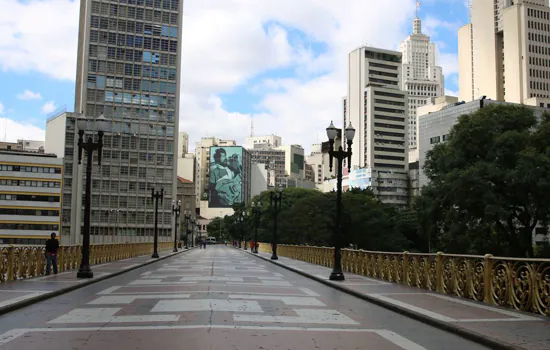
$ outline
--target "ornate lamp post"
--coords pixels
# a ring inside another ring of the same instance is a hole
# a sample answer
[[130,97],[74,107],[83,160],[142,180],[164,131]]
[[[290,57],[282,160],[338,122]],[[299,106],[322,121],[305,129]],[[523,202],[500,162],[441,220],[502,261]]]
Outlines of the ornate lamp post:
[[86,173],[84,221],[83,234],[82,257],[81,263],[77,274],[77,278],[93,278],[93,273],[89,265],[89,255],[91,216],[92,169],[93,161],[93,152],[97,150],[98,154],[98,165],[101,165],[103,141],[103,136],[107,126],[107,122],[104,116],[100,115],[96,120],[96,126],[98,137],[98,141],[94,143],[92,134],[84,142],[84,135],[88,123],[87,119],[83,117],[78,119],[77,123],[79,139],[78,140],[78,164],[81,164],[83,149],[86,153],[87,160],[86,167]]
[[277,251],[277,213],[280,208],[283,196],[283,191],[281,187],[278,191],[274,189],[270,192],[270,207],[272,207],[274,211],[274,225],[273,234],[272,251],[272,255],[271,260],[278,260]]
[[252,213],[254,216],[254,249],[252,249],[252,252],[256,254],[258,253],[258,231],[259,221],[261,214],[261,199],[257,204],[253,201],[251,205],[252,209]]
[[191,220],[192,230],[191,229],[192,241],[193,247],[195,247],[195,233],[197,221],[195,217],[194,216]]
[[180,212],[181,204],[181,200],[176,201],[172,199],[172,211],[175,215],[174,228],[174,245],[173,252],[177,252],[178,250],[177,246],[178,228],[178,223]]
[[164,192],[163,188],[161,188],[161,190],[155,193],[155,189],[152,189],[152,197],[155,201],[155,209],[154,230],[154,250],[152,256],[152,258],[159,258],[158,251],[158,209],[159,199],[162,205],[162,203]]
[[185,210],[184,212],[185,228],[185,248],[187,249],[190,247],[189,242],[189,226],[191,215],[190,217],[190,212],[189,210]]
[[350,123],[345,130],[345,135],[347,142],[347,148],[345,151],[341,144],[338,150],[334,150],[334,142],[337,135],[337,130],[331,121],[330,125],[326,130],[329,141],[330,148],[329,151],[329,165],[330,171],[332,171],[333,163],[333,158],[336,158],[338,162],[337,167],[337,184],[336,223],[334,231],[334,266],[329,279],[336,281],[341,281],[345,280],[341,264],[341,237],[342,233],[341,226],[342,198],[342,174],[343,160],[347,158],[348,164],[348,171],[352,170],[351,169],[352,142],[355,134],[355,130]]

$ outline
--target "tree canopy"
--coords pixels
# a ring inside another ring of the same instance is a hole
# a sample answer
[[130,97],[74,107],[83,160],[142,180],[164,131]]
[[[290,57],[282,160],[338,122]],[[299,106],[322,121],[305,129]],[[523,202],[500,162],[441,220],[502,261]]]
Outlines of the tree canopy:
[[447,252],[483,254],[487,253],[533,257],[532,233],[538,224],[547,225],[550,203],[548,195],[550,188],[550,118],[546,113],[538,121],[532,109],[523,106],[492,104],[470,115],[461,116],[451,131],[448,142],[437,145],[428,153],[424,170],[431,182],[422,189],[422,194],[416,206],[419,213],[419,225],[439,250]]

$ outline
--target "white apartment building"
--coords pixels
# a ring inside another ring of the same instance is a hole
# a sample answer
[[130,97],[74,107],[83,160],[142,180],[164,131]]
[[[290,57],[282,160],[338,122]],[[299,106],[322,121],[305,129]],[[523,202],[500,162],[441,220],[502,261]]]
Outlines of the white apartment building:
[[194,153],[188,153],[189,147],[189,139],[188,134],[184,132],[179,132],[179,146],[177,155],[178,159],[177,176],[194,182],[196,170],[196,159]]
[[436,58],[436,45],[430,41],[430,37],[422,33],[421,20],[416,16],[413,21],[413,31],[411,35],[401,43],[399,49],[402,54],[402,69],[401,90],[408,92],[408,143],[410,152],[416,152],[417,144],[416,125],[417,127],[417,108],[426,104],[431,97],[440,96],[444,94],[444,78],[441,67],[437,65]]
[[178,137],[179,138],[178,145],[179,145],[178,150],[178,158],[183,158],[183,156],[187,153],[189,153],[189,135],[185,132],[179,132]]
[[347,115],[346,126],[350,121],[357,130],[353,141],[351,165],[352,169],[365,168],[371,169],[373,174],[382,175],[373,182],[377,185],[373,189],[381,201],[399,205],[406,205],[408,200],[407,188],[408,164],[408,97],[406,92],[400,90],[401,82],[402,54],[399,52],[363,46],[351,52],[348,57],[348,78]]
[[51,154],[12,150],[1,150],[0,155],[0,244],[45,244],[45,240],[50,238],[50,233],[55,232],[59,237],[61,221],[61,195],[63,160]]
[[282,145],[282,138],[279,136],[271,134],[273,135],[261,136],[251,136],[246,138],[245,148],[250,150],[259,147],[265,148],[266,147],[274,148],[278,147]]
[[470,23],[460,28],[458,33],[459,45],[459,100],[470,101],[485,96],[490,99],[515,103],[522,103],[542,107],[550,107],[550,10],[547,0],[480,0],[472,2],[470,9]]

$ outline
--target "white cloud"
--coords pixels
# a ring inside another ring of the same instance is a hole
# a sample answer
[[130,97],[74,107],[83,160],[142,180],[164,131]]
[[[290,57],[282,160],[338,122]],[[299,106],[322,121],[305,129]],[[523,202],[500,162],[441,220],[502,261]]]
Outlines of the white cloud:
[[17,95],[17,98],[21,100],[29,100],[38,99],[38,100],[42,99],[42,97],[40,93],[31,91],[31,90],[26,89],[24,92]]
[[453,53],[438,53],[438,60],[439,64],[442,68],[444,74],[446,78],[447,78],[454,74],[458,74],[458,55]]
[[45,130],[28,123],[21,123],[13,120],[6,117],[0,117],[0,140],[8,142],[15,142],[19,139],[45,140]]
[[445,95],[449,96],[453,96],[457,97],[459,96],[459,92],[457,91],[453,91],[449,89],[445,89]]
[[22,72],[36,71],[58,79],[75,79],[76,61],[79,9],[80,1],[60,0],[30,0],[23,2],[16,0],[2,0],[2,11],[0,11],[0,59],[0,69]]
[[54,101],[48,101],[42,106],[40,112],[43,114],[47,114],[53,112],[56,108]]
[[4,106],[0,101],[0,115],[3,115],[4,111]]

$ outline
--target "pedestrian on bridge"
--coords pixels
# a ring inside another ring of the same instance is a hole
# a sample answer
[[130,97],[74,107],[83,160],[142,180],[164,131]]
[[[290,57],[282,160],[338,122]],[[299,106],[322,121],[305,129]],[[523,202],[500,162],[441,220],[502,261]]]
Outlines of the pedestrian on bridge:
[[53,263],[53,270],[56,275],[58,271],[57,264],[57,252],[59,247],[59,243],[56,237],[56,232],[51,232],[51,238],[46,241],[46,248],[45,246],[46,253],[46,275],[50,275],[51,270],[51,266]]

